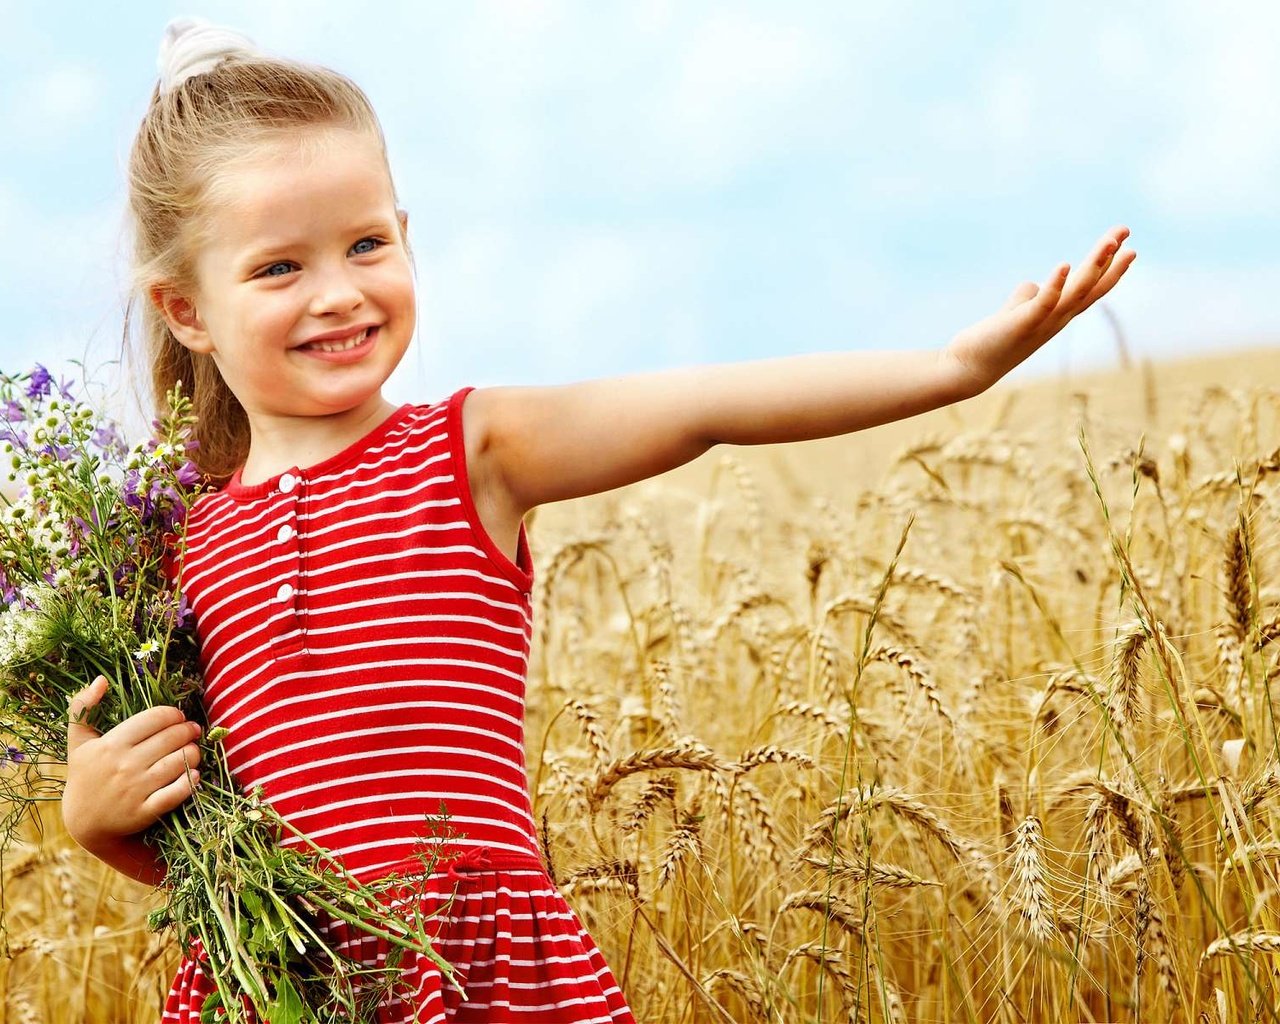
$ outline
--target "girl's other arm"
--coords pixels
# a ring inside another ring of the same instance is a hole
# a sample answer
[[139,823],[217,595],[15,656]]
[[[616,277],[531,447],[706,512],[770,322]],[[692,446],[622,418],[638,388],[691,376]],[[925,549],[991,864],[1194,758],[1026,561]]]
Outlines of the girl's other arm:
[[1129,229],[1117,226],[1102,236],[1089,258],[1068,277],[1069,265],[1060,265],[1040,287],[1026,282],[1017,288],[999,311],[958,333],[945,349],[934,351],[823,353],[633,375],[550,387],[486,388],[469,397],[468,414],[483,439],[477,448],[488,461],[488,476],[500,480],[507,509],[517,517],[537,505],[605,491],[657,475],[692,460],[716,444],[756,445],[834,436],[912,416],[979,394],[1017,365],[1112,288],[1134,260],[1133,250],[1119,252]]
[[161,883],[167,870],[154,849],[143,841],[141,833],[162,816],[188,798],[199,775],[200,748],[194,742],[201,729],[174,706],[156,706],[131,716],[102,735],[81,721],[85,711],[98,703],[106,692],[107,680],[100,676],[71,699],[68,715],[68,742],[67,777],[62,800],[63,821],[70,835],[81,847],[128,876],[151,886]]

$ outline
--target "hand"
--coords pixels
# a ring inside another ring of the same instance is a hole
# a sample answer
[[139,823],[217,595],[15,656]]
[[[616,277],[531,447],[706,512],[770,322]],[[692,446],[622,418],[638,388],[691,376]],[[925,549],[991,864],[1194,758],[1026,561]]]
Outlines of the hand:
[[187,720],[178,707],[156,706],[130,716],[103,735],[78,721],[87,709],[96,705],[106,692],[107,678],[100,676],[70,700],[67,742],[68,768],[62,803],[63,820],[72,838],[89,850],[96,844],[139,833],[189,797],[200,773],[193,770],[200,760],[200,750],[194,741],[201,731],[198,724]]
[[1000,310],[957,334],[943,352],[973,395],[981,392],[1023,361],[1063,328],[1074,317],[1110,291],[1136,258],[1134,250],[1119,251],[1120,245],[1129,234],[1127,227],[1117,226],[1104,234],[1090,256],[1069,275],[1070,264],[1060,264],[1041,287],[1027,281],[1018,286]]

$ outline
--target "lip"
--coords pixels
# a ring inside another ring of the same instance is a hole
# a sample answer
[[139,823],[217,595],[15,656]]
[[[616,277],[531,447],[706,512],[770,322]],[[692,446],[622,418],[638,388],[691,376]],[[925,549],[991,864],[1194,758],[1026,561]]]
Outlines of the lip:
[[[355,362],[365,357],[376,345],[380,336],[380,326],[371,326],[368,335],[362,343],[350,349],[339,351],[326,351],[319,349],[311,349],[299,347],[295,347],[293,351],[303,356],[332,363],[343,364]],[[343,338],[328,338],[323,336],[315,340],[326,340],[339,341]],[[350,337],[354,332],[347,332],[346,337]]]

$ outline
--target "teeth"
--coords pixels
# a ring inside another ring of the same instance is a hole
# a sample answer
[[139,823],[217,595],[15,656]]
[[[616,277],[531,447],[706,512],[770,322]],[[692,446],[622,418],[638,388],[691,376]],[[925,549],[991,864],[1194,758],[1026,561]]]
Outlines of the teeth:
[[326,352],[338,352],[351,349],[362,343],[370,331],[366,329],[346,341],[318,342],[310,343],[307,347]]

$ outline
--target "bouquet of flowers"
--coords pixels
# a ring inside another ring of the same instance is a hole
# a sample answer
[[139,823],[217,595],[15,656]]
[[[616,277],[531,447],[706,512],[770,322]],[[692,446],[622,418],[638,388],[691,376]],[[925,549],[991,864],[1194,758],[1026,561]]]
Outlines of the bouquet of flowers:
[[[66,761],[68,700],[100,673],[115,682],[84,720],[101,733],[152,705],[176,705],[190,720],[204,722],[198,650],[190,608],[174,581],[173,565],[180,563],[187,510],[201,491],[201,477],[190,458],[191,405],[178,386],[168,397],[169,410],[146,442],[128,448],[120,429],[38,365],[30,373],[0,377],[0,479],[9,481],[0,514],[0,723],[0,857],[36,803],[61,798],[61,782],[44,769]],[[255,793],[238,792],[220,752],[226,730],[206,729],[201,740],[203,775],[194,795],[144,834],[168,868],[161,889],[166,901],[148,920],[153,930],[173,926],[183,947],[198,938],[219,991],[206,1000],[202,1019],[247,1022],[251,1011],[274,1024],[368,1020],[396,979],[403,950],[426,954],[452,982],[452,969],[432,948],[425,919],[403,920],[388,913],[383,896],[408,880],[392,876],[374,883],[360,884],[320,847],[282,848],[277,840],[287,832],[303,837]],[[387,941],[394,951],[385,967],[368,968],[325,946],[321,919],[339,919]],[[441,846],[424,843],[419,858],[429,873]]]

